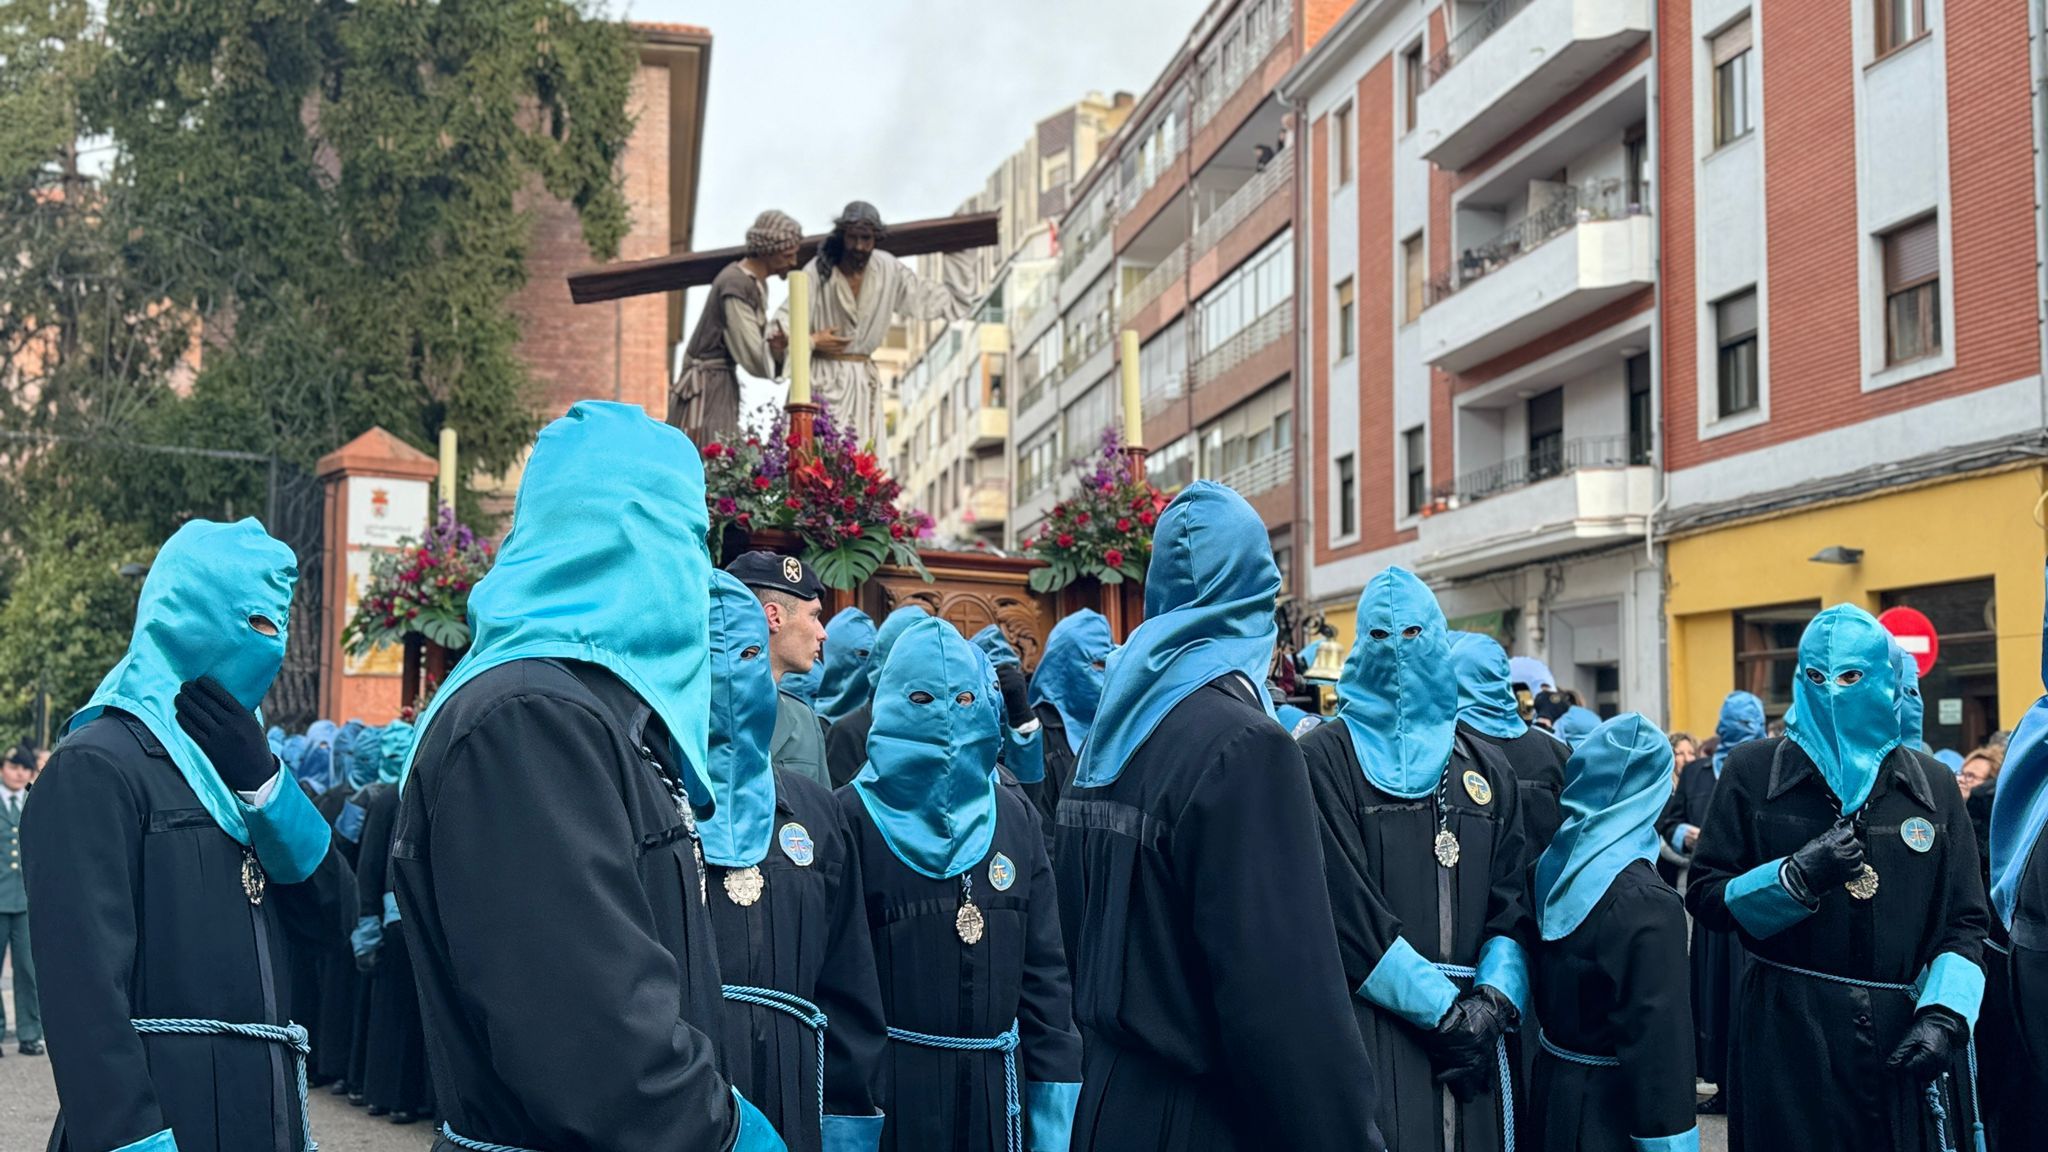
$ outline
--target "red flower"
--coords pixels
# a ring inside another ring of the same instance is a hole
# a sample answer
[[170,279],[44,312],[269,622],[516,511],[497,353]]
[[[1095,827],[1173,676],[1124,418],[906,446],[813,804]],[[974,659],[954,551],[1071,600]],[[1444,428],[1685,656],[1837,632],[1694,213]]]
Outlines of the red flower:
[[1085,525],[1089,523],[1091,518],[1089,513],[1084,511],[1078,514],[1075,519],[1078,525]]
[[751,526],[751,513],[741,513],[737,518],[736,523],[743,529],[749,529]]
[[757,436],[749,436],[746,441],[747,446],[752,447],[759,447],[761,442]]
[[1131,521],[1127,518],[1119,518],[1116,523],[1116,527],[1119,532],[1128,532],[1131,528]]
[[756,490],[766,491],[771,485],[771,481],[768,477],[761,475],[756,475],[753,479],[753,484]]
[[1054,506],[1052,510],[1052,517],[1057,520],[1064,519],[1066,512],[1066,507],[1062,502]]
[[1035,538],[1027,537],[1022,542],[1021,547],[1026,550],[1033,548],[1036,542]]
[[1119,549],[1111,548],[1104,553],[1104,560],[1109,568],[1119,568],[1123,564],[1124,555]]
[[904,535],[904,526],[900,523],[892,523],[890,526],[890,534],[893,540],[901,540]]
[[702,456],[707,459],[716,459],[725,454],[726,450],[722,444],[715,442],[705,445],[702,451]]
[[1074,541],[1074,538],[1071,534],[1063,533],[1057,537],[1056,542],[1059,547],[1064,548],[1071,547]]
[[801,501],[793,497],[786,499],[784,503],[786,507],[792,510],[801,510],[803,506]]
[[862,533],[862,529],[858,523],[848,522],[840,530],[842,535],[849,539],[858,538]]
[[1147,527],[1152,527],[1156,521],[1156,516],[1152,513],[1148,511],[1140,513],[1139,520],[1141,524]]

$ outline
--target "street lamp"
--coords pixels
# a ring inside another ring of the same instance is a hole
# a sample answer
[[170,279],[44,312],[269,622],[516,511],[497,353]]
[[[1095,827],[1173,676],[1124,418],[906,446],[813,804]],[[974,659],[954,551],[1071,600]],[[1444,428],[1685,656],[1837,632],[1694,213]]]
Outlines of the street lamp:
[[1836,545],[1824,548],[1810,558],[1810,562],[1837,565],[1854,565],[1859,564],[1864,554],[1864,549]]

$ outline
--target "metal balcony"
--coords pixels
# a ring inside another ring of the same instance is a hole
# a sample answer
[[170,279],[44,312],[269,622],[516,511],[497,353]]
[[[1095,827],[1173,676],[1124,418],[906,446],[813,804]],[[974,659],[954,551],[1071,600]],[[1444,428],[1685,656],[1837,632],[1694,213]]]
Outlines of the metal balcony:
[[1289,483],[1294,474],[1292,449],[1272,453],[1230,471],[1218,478],[1220,483],[1249,498]]
[[1464,577],[1533,562],[1627,539],[1640,539],[1646,531],[1653,498],[1652,469],[1634,463],[1637,448],[1626,435],[1568,441],[1465,474],[1453,485],[1437,491],[1419,526],[1417,571],[1428,577]]
[[1276,160],[1241,186],[1194,230],[1188,247],[1196,256],[1213,249],[1241,222],[1269,198],[1284,191],[1291,194],[1293,175],[1292,165]]
[[1288,337],[1292,331],[1294,310],[1292,298],[1280,303],[1211,351],[1191,363],[1192,380],[1197,387],[1214,380],[1275,342]]

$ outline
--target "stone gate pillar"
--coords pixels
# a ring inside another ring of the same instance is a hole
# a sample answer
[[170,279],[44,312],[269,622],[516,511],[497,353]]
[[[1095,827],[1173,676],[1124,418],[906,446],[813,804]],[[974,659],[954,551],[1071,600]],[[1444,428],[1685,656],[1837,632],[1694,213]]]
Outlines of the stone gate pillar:
[[423,536],[434,514],[430,488],[438,470],[437,461],[379,427],[375,427],[319,460],[315,469],[324,489],[324,567],[319,714],[340,724],[352,718],[380,726],[397,717],[402,708],[403,646],[385,645],[359,659],[343,652],[339,638],[370,578],[372,560],[379,554],[395,551],[399,540]]

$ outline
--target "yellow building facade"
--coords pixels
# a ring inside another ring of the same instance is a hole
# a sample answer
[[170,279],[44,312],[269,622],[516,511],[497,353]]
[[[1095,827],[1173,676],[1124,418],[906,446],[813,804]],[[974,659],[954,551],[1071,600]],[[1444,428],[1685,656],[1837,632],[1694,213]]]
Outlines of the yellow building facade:
[[[1805,620],[1824,606],[1848,602],[1875,613],[1897,606],[1917,608],[1933,618],[1942,640],[1936,667],[1923,682],[1928,744],[1964,750],[1999,728],[2010,728],[2042,693],[2043,568],[2048,536],[2036,514],[2048,485],[2048,468],[2030,466],[1956,478],[1716,528],[1668,540],[1665,554],[1671,730],[1710,736],[1724,697],[1737,687],[1759,694],[1773,719],[1787,706],[1797,638]],[[1811,559],[1831,548],[1862,551],[1854,563],[1825,563]]]

